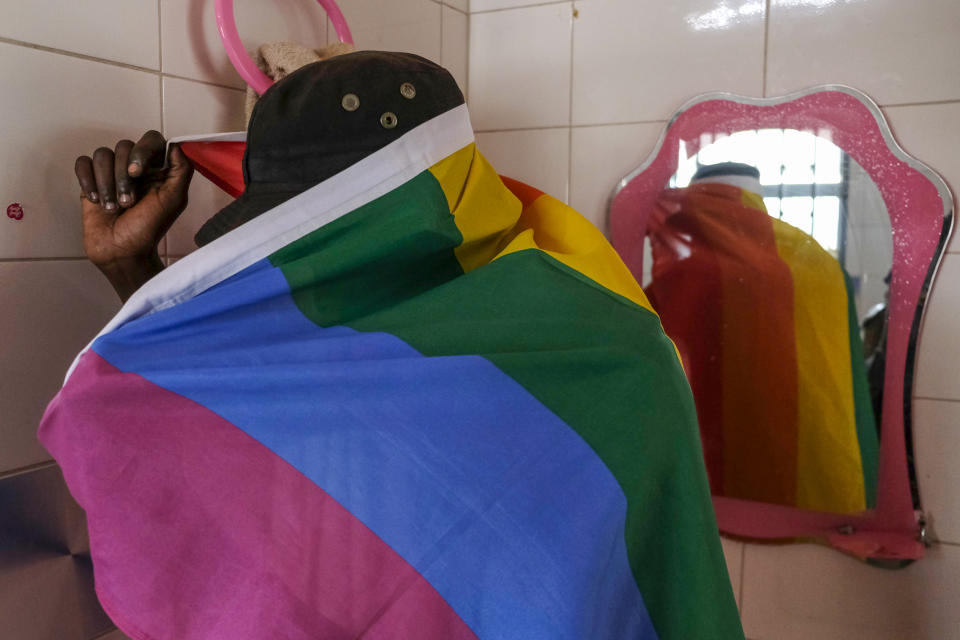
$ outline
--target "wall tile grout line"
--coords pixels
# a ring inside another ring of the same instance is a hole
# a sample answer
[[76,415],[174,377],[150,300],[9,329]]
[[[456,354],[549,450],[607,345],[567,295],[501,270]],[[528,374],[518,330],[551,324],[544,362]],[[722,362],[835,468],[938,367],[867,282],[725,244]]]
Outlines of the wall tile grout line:
[[657,124],[666,125],[668,120],[643,120],[639,121],[600,123],[578,124],[562,125],[551,125],[532,127],[502,128],[494,129],[478,129],[474,132],[478,134],[493,133],[516,132],[545,130],[569,128],[575,129],[618,126],[628,126],[642,124]]
[[916,102],[888,103],[879,104],[880,108],[897,107],[926,106],[947,105],[960,103],[960,99],[947,99],[945,100],[922,101]]
[[744,597],[745,567],[745,562],[748,545],[748,543],[742,543],[741,549],[740,570],[740,582],[738,586],[738,612],[742,620],[743,613]]
[[569,2],[569,0],[547,0],[540,2],[531,2],[528,4],[491,9],[474,11],[470,11],[471,15],[495,13],[509,11],[526,8],[554,5]]
[[466,15],[467,24],[466,25],[466,40],[465,44],[466,48],[466,54],[465,85],[463,89],[465,100],[469,94],[470,76],[470,67],[469,60],[470,62],[471,24],[472,19],[469,11]]
[[[445,43],[444,34],[444,20],[443,9],[446,5],[440,2],[439,12],[440,10],[440,27],[439,32],[440,50],[439,59],[440,57],[441,66],[445,66],[442,63],[445,57],[445,51],[444,47]],[[328,22],[329,25],[329,19]]]
[[928,401],[943,402],[960,403],[960,398],[945,398],[922,396],[914,396],[913,401],[921,400]]
[[764,21],[764,36],[763,53],[762,76],[762,97],[767,97],[768,54],[769,34],[771,0],[765,0]]
[[[159,68],[160,72],[159,77],[160,89],[159,93],[160,101],[160,132],[166,139],[165,118],[165,83],[163,71],[163,56],[162,45],[163,33],[161,0],[157,0]],[[158,245],[158,251],[165,266],[167,261],[168,241],[166,233]]]
[[42,45],[8,38],[0,37],[0,43],[12,45],[83,60],[131,70],[159,76],[172,78],[240,92],[244,92],[244,89],[229,85],[163,72],[158,69],[153,69],[107,59]]
[[634,125],[641,124],[659,124],[666,125],[669,121],[666,119],[657,119],[653,120],[621,121],[601,123],[591,123],[577,124],[571,125],[575,128],[588,128],[595,127],[618,126]]
[[566,195],[565,200],[570,205],[572,197],[572,186],[573,118],[574,82],[574,31],[578,14],[575,1],[570,2],[570,36],[569,85],[568,110],[568,156],[566,188]]
[[164,112],[164,96],[165,84],[163,75],[158,75],[160,108],[159,112],[160,118],[160,132],[166,137],[165,129]]
[[60,256],[56,257],[24,257],[8,258],[0,257],[0,263],[36,262],[72,261],[82,261],[88,259],[84,256],[69,256],[65,257]]
[[59,54],[88,61],[97,62],[113,66],[154,74],[159,74],[160,70],[130,64],[57,48],[0,36],[0,43],[23,47],[55,54]]
[[52,459],[0,472],[0,480],[2,480],[19,475],[33,472],[48,468],[58,464]]
[[[160,85],[160,131],[165,140],[167,137],[165,126],[164,110],[165,96],[165,86],[164,77],[162,74],[158,77]],[[161,254],[164,261],[167,259],[168,243],[167,235],[165,234],[161,240],[162,250],[158,252]]]
[[161,75],[166,78],[171,78],[205,85],[245,93],[245,89],[230,85],[222,84],[179,75],[170,73],[162,73]]
[[[158,76],[159,88],[159,114],[160,120],[159,122],[161,134],[166,138],[165,129],[164,109],[165,95],[165,84],[163,74],[163,59],[162,40],[163,34],[161,0],[157,0],[158,36],[158,67],[160,72]],[[166,235],[161,239],[162,246],[162,255],[165,260],[167,253],[167,240]]]
[[162,15],[161,0],[157,0],[158,35],[158,68],[161,73],[163,72],[163,55],[162,38],[163,34],[162,21]]
[[497,129],[478,129],[474,132],[478,134],[493,133],[516,132],[542,130],[563,129],[568,128],[569,125],[547,125],[549,126],[533,127],[501,128]]

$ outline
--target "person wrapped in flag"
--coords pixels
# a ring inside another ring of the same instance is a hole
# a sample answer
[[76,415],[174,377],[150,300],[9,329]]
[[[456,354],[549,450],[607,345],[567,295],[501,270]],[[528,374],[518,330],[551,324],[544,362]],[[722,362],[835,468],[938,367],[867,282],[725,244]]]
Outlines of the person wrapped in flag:
[[[172,145],[166,169],[152,168],[165,143],[157,134],[78,161],[88,252],[127,300],[123,309],[78,357],[39,427],[41,440],[59,462],[73,494],[87,512],[99,599],[121,629],[136,640],[405,638],[434,639],[743,638],[713,515],[690,390],[676,353],[638,284],[597,229],[565,204],[497,173],[477,151],[463,96],[447,71],[415,55],[358,52],[311,64],[275,84],[256,104],[247,134]],[[160,272],[155,245],[183,206],[192,165],[241,196],[196,234],[201,248]]]
[[712,492],[718,495],[831,512],[854,513],[875,506],[878,445],[851,282],[839,262],[810,235],[766,213],[757,168],[734,162],[702,167],[688,187],[665,190],[659,198],[650,221],[652,282],[645,288],[667,332],[676,342],[694,393]]

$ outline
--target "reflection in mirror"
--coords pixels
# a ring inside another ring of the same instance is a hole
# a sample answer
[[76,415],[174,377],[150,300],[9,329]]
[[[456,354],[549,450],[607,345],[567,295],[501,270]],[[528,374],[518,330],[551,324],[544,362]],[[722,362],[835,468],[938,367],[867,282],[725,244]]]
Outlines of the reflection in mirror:
[[723,93],[701,95],[679,108],[648,159],[620,181],[609,204],[611,242],[645,289],[680,353],[695,396],[718,524],[722,532],[747,538],[818,540],[864,559],[902,562],[924,556],[922,516],[909,465],[912,370],[925,300],[953,226],[953,197],[942,177],[899,147],[876,104],[858,89],[830,84],[777,98],[752,98]]
[[[697,153],[688,154],[683,140],[678,148],[677,169],[658,201],[648,231],[653,269],[644,287],[683,358],[697,404],[705,455],[713,494],[824,511],[855,513],[875,506],[878,446],[877,420],[883,381],[881,337],[892,253],[890,222],[880,192],[863,169],[827,137],[793,129],[752,129],[729,133],[701,133]],[[869,316],[870,341],[866,349],[860,330]]]

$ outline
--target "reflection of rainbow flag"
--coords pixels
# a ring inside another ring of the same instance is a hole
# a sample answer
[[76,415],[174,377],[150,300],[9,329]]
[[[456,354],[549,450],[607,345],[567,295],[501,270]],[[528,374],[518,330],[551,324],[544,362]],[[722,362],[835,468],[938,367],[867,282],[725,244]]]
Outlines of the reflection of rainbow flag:
[[878,446],[850,283],[839,263],[807,234],[767,214],[761,197],[727,184],[696,184],[684,189],[669,190],[660,198],[652,222],[653,282],[647,289],[667,331],[679,348],[696,398],[702,441],[714,494],[833,512],[858,512],[875,504]]
[[692,398],[673,349],[638,285],[597,230],[565,205],[519,183],[504,184],[475,149],[465,108],[438,117],[361,162],[182,259],[140,290],[82,356],[44,418],[40,438],[61,463],[70,488],[88,513],[99,597],[123,630],[137,639],[241,638],[742,638],[718,538],[697,438]]

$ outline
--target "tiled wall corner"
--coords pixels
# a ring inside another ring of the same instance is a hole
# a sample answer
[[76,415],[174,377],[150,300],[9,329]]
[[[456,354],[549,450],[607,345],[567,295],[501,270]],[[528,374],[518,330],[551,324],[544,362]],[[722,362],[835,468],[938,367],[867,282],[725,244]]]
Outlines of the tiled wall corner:
[[466,14],[470,12],[470,0],[443,0],[443,4],[447,6],[451,7],[461,12]]

